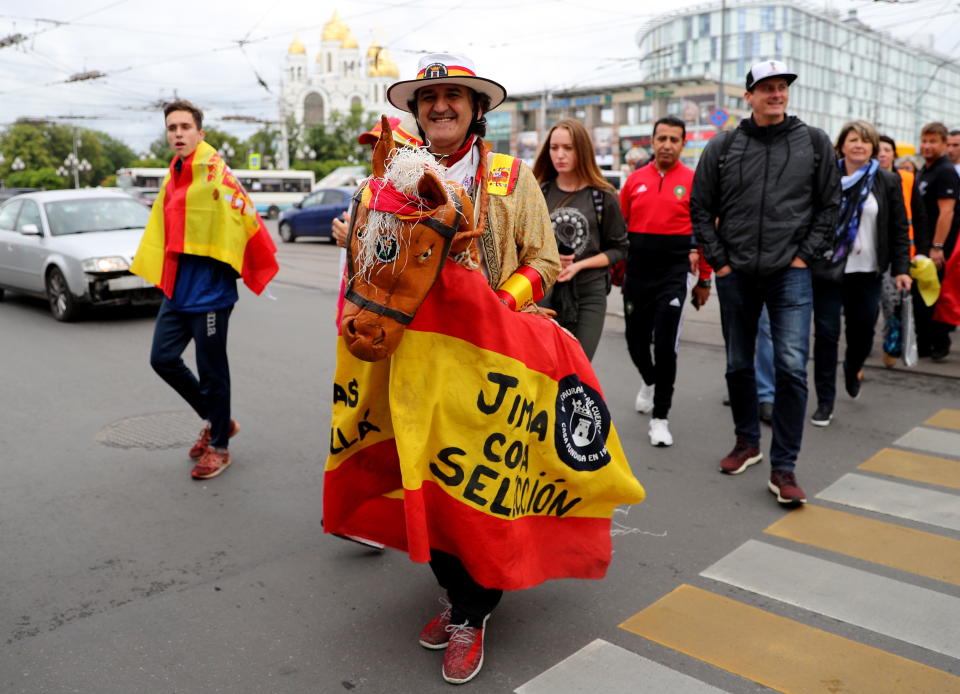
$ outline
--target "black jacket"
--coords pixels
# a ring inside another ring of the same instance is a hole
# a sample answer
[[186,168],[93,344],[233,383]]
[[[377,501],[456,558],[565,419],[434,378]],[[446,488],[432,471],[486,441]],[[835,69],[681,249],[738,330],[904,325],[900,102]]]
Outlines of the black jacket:
[[883,170],[878,170],[871,189],[878,203],[876,246],[878,269],[881,274],[890,266],[892,275],[907,274],[909,270],[910,258],[910,241],[908,233],[908,223],[900,178],[897,174]]
[[807,126],[795,116],[789,116],[781,123],[767,127],[757,126],[752,118],[741,122],[737,129],[722,133],[712,139],[701,158],[696,171],[691,196],[691,214],[693,229],[708,261],[717,270],[727,265],[751,275],[771,275],[788,266],[796,256],[809,263],[830,247],[828,239],[834,234],[840,196],[840,187],[833,146],[822,130]]

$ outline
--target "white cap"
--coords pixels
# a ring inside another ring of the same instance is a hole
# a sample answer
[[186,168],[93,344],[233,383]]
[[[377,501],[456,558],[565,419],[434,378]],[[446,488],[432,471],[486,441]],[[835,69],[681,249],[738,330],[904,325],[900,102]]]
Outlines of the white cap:
[[752,91],[756,84],[762,80],[774,77],[780,77],[786,79],[788,85],[792,83],[798,76],[794,73],[790,72],[785,63],[775,60],[769,60],[760,62],[752,66],[746,77],[746,91]]

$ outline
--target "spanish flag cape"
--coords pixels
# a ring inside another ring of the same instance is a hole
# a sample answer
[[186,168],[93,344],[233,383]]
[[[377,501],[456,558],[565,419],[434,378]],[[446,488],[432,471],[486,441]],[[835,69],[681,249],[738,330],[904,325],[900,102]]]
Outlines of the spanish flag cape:
[[938,321],[952,325],[960,325],[960,244],[953,250],[944,267],[944,275],[938,299],[936,303],[933,318]]
[[477,583],[490,588],[521,589],[555,578],[603,578],[611,558],[611,517],[616,506],[641,502],[646,494],[630,469],[592,369],[577,341],[553,322],[531,314],[514,312],[497,299],[482,274],[448,261],[391,358],[369,364],[352,356],[338,336],[330,444],[324,480],[324,531],[367,538],[404,551],[416,562],[428,562],[431,547],[459,557]]
[[178,175],[172,162],[161,188],[130,270],[160,288],[168,298],[173,297],[179,254],[206,256],[230,265],[254,293],[260,294],[277,272],[276,247],[248,195],[216,150],[205,142],[201,142],[193,153],[184,160],[181,171]]

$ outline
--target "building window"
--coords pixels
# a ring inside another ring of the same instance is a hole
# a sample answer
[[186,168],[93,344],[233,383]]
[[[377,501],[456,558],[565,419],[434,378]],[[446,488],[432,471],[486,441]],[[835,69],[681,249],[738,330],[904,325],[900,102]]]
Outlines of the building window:
[[710,35],[710,13],[704,13],[699,15],[700,32],[699,33],[700,36],[706,36]]
[[307,127],[324,124],[324,101],[321,95],[315,92],[312,92],[304,98],[304,123]]
[[719,38],[714,36],[715,37],[711,37],[711,42],[710,57],[712,61],[718,59],[718,44]]
[[765,31],[772,31],[775,27],[775,7],[763,7],[761,10],[761,28]]
[[693,16],[689,16],[684,18],[684,39],[691,39],[693,36]]

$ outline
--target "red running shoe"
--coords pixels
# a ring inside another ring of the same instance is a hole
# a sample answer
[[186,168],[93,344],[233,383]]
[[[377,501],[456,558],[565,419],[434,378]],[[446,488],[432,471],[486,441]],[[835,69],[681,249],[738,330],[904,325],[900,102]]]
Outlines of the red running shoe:
[[192,470],[191,475],[194,479],[202,480],[214,478],[222,473],[231,464],[230,453],[226,450],[219,452],[212,447],[208,447],[203,455]]
[[428,649],[435,650],[439,650],[447,648],[450,637],[450,633],[446,630],[450,626],[452,606],[446,600],[442,599],[439,601],[446,607],[443,611],[426,625],[421,632],[419,639],[420,645]]
[[757,446],[750,446],[738,437],[734,448],[727,456],[723,458],[720,464],[720,471],[724,473],[733,475],[742,473],[748,467],[761,461],[763,456]]
[[[211,439],[211,433],[210,426],[206,425],[201,431],[198,439],[189,452],[189,457],[196,460],[202,457],[210,443]],[[239,425],[235,420],[231,420],[231,430],[229,436],[231,438],[235,436],[239,431]]]
[[773,470],[768,485],[769,490],[777,496],[777,501],[782,504],[791,505],[804,504],[807,500],[805,494],[798,484],[795,474],[792,470]]
[[468,682],[478,674],[482,666],[484,655],[483,651],[484,629],[489,615],[484,618],[483,627],[471,627],[466,623],[459,625],[451,624],[446,627],[446,631],[450,634],[442,670],[444,680],[452,684],[460,684]]

